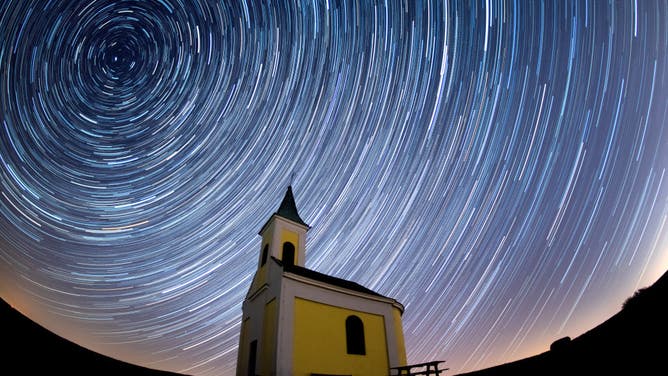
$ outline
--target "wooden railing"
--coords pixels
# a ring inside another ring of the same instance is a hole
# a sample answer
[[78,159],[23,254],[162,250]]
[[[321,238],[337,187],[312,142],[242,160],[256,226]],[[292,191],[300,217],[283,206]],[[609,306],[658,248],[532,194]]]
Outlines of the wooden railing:
[[439,369],[439,364],[446,361],[432,361],[430,362],[403,366],[393,367],[390,368],[390,376],[432,376],[430,375],[439,376],[443,372],[444,372],[450,368]]

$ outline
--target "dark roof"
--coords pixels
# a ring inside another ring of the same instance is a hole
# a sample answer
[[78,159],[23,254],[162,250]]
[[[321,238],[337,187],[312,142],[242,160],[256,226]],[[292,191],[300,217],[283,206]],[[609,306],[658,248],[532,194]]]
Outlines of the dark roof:
[[347,289],[380,297],[388,298],[357,283],[328,275],[296,265],[285,265],[279,260],[271,257],[277,262],[283,266],[285,272],[289,272],[295,274],[314,280]]
[[298,213],[291,186],[289,186],[282,201],[278,209],[275,214],[310,228],[310,226],[304,222],[301,218]]

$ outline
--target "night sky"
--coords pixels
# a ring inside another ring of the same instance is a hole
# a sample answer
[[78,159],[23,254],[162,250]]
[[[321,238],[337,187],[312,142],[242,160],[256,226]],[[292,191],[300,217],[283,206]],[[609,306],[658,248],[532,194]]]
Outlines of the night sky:
[[0,8],[0,296],[25,314],[55,332],[94,350],[140,364],[198,375],[234,374],[243,299],[256,267],[260,248],[259,228],[277,208],[288,185],[292,184],[301,216],[309,225],[306,267],[357,282],[405,304],[403,322],[409,363],[444,359],[451,373],[477,369],[545,351],[551,342],[566,335],[573,337],[609,318],[635,290],[653,283],[668,267],[668,3],[662,0],[624,1],[485,2],[359,1],[116,1],[4,0]]

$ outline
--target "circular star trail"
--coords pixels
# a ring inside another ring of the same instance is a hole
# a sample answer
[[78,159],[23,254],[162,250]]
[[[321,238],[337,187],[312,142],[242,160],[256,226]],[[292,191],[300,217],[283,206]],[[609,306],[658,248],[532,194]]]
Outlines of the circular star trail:
[[301,216],[310,224],[306,266],[358,282],[406,305],[403,321],[409,362],[444,360],[453,372],[476,369],[544,351],[557,337],[578,335],[612,315],[633,291],[649,284],[668,268],[668,127],[668,7],[664,1],[445,2],[435,1],[316,1],[238,2],[193,0],[109,1],[7,0],[0,15],[0,293],[3,298],[46,327],[89,348],[135,363],[197,375],[234,374],[242,301],[256,267],[260,226],[277,207],[289,183],[293,185]]

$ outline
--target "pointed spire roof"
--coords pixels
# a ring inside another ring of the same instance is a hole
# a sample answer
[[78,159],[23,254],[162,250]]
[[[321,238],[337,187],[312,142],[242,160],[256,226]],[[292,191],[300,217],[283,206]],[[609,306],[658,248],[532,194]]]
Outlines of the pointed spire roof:
[[284,197],[278,209],[275,214],[307,227],[311,227],[303,221],[299,215],[297,209],[293,194],[291,185],[288,187]]

